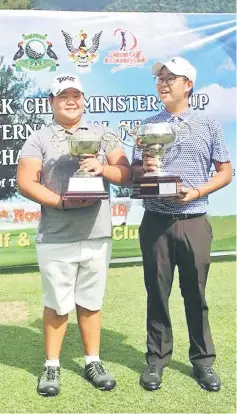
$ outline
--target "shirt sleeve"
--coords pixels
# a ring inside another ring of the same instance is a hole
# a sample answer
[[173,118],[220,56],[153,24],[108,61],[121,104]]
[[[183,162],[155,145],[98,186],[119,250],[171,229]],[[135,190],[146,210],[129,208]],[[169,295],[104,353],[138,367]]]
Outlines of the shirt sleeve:
[[24,144],[21,151],[20,159],[23,158],[37,158],[41,160],[43,160],[43,155],[42,144],[41,144],[39,131],[35,131],[30,135]]
[[230,156],[225,139],[224,133],[222,128],[221,127],[216,121],[212,120],[211,119],[210,125],[210,129],[212,137],[212,162],[216,161],[222,163],[231,161],[230,160]]
[[134,146],[132,156],[132,161],[131,165],[133,166],[134,165],[142,165],[143,163],[143,150],[139,148],[137,147],[139,146]]
[[104,153],[106,155],[113,150],[118,149],[123,149],[123,145],[121,141],[119,140],[118,136],[112,129],[105,127],[102,133],[101,145],[101,149]]

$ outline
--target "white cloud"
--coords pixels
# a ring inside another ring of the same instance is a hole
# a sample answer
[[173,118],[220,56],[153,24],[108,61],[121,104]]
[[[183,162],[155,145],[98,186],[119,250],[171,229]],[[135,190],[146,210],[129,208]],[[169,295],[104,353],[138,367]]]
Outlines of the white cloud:
[[236,70],[236,67],[234,63],[230,57],[228,56],[225,60],[222,65],[221,65],[217,68],[217,72],[219,72],[223,70],[234,71]]
[[207,115],[212,117],[223,124],[223,123],[227,123],[232,122],[236,120],[236,87],[230,88],[225,88],[217,84],[212,84],[208,86],[197,91],[197,94],[207,94],[209,98],[209,103],[205,107],[204,113]]

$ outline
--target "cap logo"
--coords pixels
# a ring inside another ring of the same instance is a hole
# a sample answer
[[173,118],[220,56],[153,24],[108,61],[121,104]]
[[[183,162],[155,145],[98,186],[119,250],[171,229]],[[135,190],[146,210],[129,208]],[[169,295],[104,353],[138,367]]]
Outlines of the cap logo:
[[59,83],[61,83],[68,80],[74,82],[75,80],[75,78],[73,77],[67,76],[63,76],[65,77],[58,77],[57,79]]
[[176,63],[176,60],[174,59],[172,59],[171,62]]

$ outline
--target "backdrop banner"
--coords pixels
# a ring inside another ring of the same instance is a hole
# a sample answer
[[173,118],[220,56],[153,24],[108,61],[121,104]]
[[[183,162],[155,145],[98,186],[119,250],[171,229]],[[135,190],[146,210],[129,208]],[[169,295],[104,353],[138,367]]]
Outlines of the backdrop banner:
[[[197,69],[197,80],[190,104],[193,109],[216,119],[223,128],[234,166],[236,161],[236,20],[235,14],[170,14],[148,13],[116,13],[45,11],[34,10],[24,11],[2,10],[0,14],[0,220],[0,266],[36,263],[35,234],[40,217],[40,206],[18,194],[16,184],[16,170],[22,145],[32,132],[47,125],[53,119],[48,99],[49,88],[54,77],[60,73],[77,74],[81,79],[85,92],[85,119],[91,122],[102,123],[110,127],[117,133],[119,125],[125,121],[130,128],[140,124],[143,119],[159,112],[164,108],[157,94],[151,68],[157,60],[165,61],[173,56],[181,56],[189,60]],[[141,256],[137,231],[143,215],[142,200],[130,200],[130,188],[110,185],[113,232],[113,257]],[[235,219],[236,209],[235,200],[236,190],[235,169],[233,169],[233,179],[230,185],[210,196],[208,213],[213,226],[214,236],[212,251],[235,250]],[[130,161],[132,154],[132,138],[124,132],[119,134],[124,143],[125,150]],[[214,165],[210,172],[210,178],[215,172]]]

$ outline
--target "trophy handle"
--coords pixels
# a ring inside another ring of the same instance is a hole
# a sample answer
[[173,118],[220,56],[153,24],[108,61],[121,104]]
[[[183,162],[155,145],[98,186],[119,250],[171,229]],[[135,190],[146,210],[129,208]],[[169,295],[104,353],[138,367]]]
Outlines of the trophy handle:
[[[137,138],[138,138],[137,135],[138,127],[132,128],[134,129],[127,127],[129,126],[125,123],[123,123],[119,125],[117,131],[117,136],[119,140],[122,144],[130,147],[134,147],[135,144],[136,146]],[[128,133],[128,134],[132,136],[134,143],[129,143],[125,141],[123,141],[120,137],[120,130],[121,130]]]
[[170,124],[173,131],[176,137],[178,131],[179,131],[186,126],[188,127],[188,132],[185,137],[186,138],[181,139],[177,141],[175,140],[173,144],[173,146],[179,145],[179,144],[183,142],[188,138],[189,138],[192,130],[191,127],[190,123],[184,120],[177,125],[175,124]]

